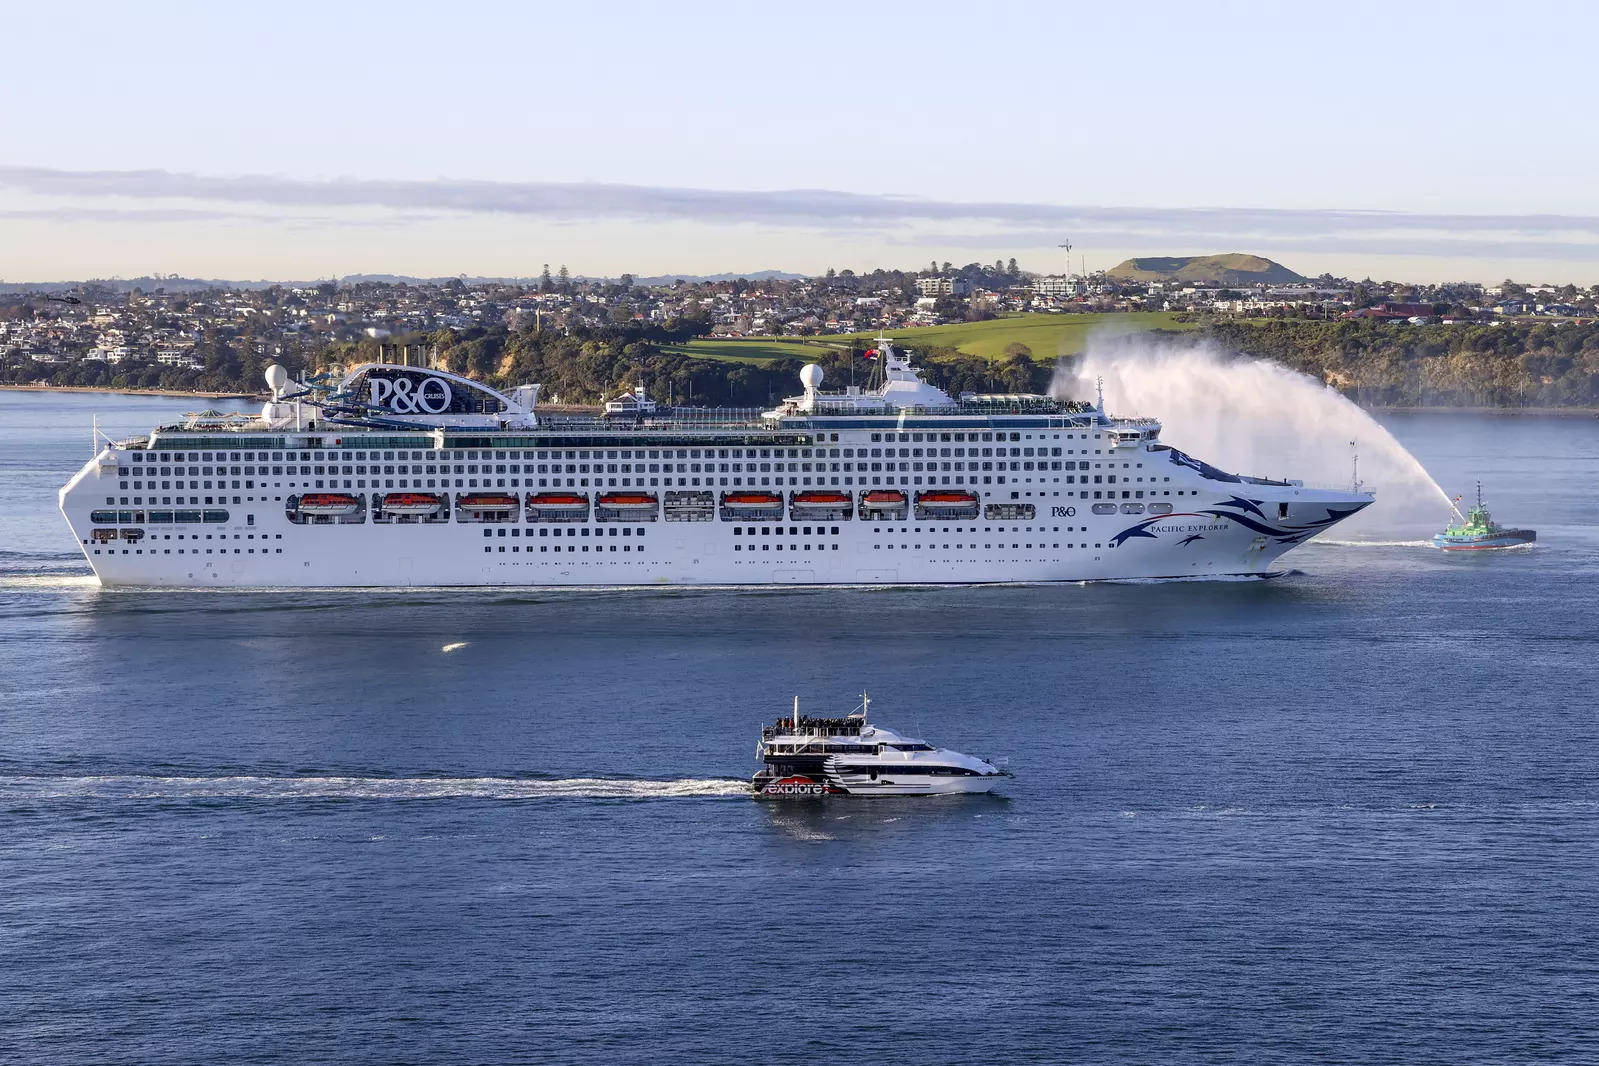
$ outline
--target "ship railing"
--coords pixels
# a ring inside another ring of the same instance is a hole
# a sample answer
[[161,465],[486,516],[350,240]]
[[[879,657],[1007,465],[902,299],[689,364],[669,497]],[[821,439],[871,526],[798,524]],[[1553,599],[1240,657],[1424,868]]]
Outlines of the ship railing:
[[932,415],[1033,414],[1039,413],[1064,416],[1080,416],[1091,411],[1090,406],[1073,402],[1056,400],[972,401],[942,405],[925,405],[903,406],[887,403],[830,402],[826,395],[818,398],[812,410],[806,411],[796,407],[784,413],[796,415],[836,415],[841,414],[926,416]]
[[545,430],[579,428],[586,432],[614,433],[619,435],[636,432],[642,428],[667,428],[683,426],[734,427],[766,427],[763,408],[671,408],[640,416],[615,416],[611,417],[541,414],[541,428]]
[[1261,483],[1273,485],[1286,485],[1294,487],[1349,494],[1350,492],[1375,495],[1375,489],[1367,485],[1352,486],[1349,482],[1336,483],[1293,480],[1282,482],[1262,480],[1254,483]]

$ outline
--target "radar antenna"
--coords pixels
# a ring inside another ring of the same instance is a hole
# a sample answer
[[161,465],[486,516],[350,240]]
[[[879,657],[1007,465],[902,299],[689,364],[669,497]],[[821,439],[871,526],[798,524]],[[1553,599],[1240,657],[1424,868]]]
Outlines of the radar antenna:
[[849,716],[851,717],[860,717],[863,722],[867,720],[870,698],[867,692],[863,691],[861,695],[861,703],[858,709]]

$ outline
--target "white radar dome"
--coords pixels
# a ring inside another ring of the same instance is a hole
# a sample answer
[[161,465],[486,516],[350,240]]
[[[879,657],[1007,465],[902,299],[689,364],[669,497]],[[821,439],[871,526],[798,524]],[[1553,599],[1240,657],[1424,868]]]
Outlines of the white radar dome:
[[810,390],[819,387],[824,377],[824,372],[821,366],[814,364],[808,364],[802,368],[799,375],[802,384]]
[[275,394],[281,392],[289,382],[289,375],[286,369],[279,364],[274,363],[268,366],[263,374],[269,387]]

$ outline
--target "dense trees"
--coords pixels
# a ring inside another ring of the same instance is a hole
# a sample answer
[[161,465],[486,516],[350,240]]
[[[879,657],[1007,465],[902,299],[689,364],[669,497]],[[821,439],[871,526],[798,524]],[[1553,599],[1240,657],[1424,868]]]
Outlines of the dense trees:
[[1362,404],[1414,406],[1599,406],[1599,324],[1566,324],[1514,322],[1446,326],[1351,320],[1329,322],[1284,320],[1263,323],[1223,322],[1206,327],[1204,334],[1226,348],[1276,361],[1326,381]]
[[[1524,321],[1490,324],[1424,325],[1366,320],[1286,320],[1209,322],[1196,331],[1153,335],[1156,343],[1191,344],[1197,336],[1234,351],[1273,360],[1323,380],[1364,405],[1521,406],[1599,406],[1599,324],[1562,324]],[[645,384],[657,398],[708,405],[763,406],[798,391],[797,374],[804,360],[823,364],[829,384],[867,383],[874,366],[861,359],[862,350],[818,345],[801,358],[742,363],[695,359],[673,349],[709,330],[705,320],[685,317],[660,324],[635,321],[628,312],[610,325],[566,331],[541,328],[530,313],[504,325],[395,337],[392,342],[436,345],[443,366],[500,387],[541,381],[547,397],[590,404],[626,386]],[[165,367],[146,359],[129,359],[115,366],[94,359],[42,364],[1,352],[0,382],[108,388],[158,388],[203,391],[260,391],[266,364],[280,361],[293,372],[378,358],[378,342],[370,339],[334,344],[313,353],[292,350],[278,355],[271,337],[247,325],[237,332],[207,331],[192,350],[202,368]],[[999,361],[985,361],[948,348],[920,352],[929,380],[950,392],[1047,392],[1054,366],[1014,343]],[[871,290],[914,283],[910,275],[880,271],[858,277],[838,275],[834,283]],[[30,308],[12,308],[9,318],[33,314]]]

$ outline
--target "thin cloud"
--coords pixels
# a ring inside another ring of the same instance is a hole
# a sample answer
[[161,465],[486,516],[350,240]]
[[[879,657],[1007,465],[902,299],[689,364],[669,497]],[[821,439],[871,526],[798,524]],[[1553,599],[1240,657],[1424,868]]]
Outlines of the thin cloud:
[[446,217],[436,212],[407,212],[376,217],[299,214],[290,215],[254,213],[238,210],[170,207],[134,208],[58,205],[49,207],[0,209],[0,221],[32,221],[58,223],[146,223],[236,222],[325,227],[391,227],[397,223],[428,222]]
[[[1060,233],[1103,245],[1159,243],[1452,256],[1516,255],[1557,257],[1569,260],[1599,259],[1599,217],[1576,215],[1464,215],[1416,212],[1245,208],[1151,208],[941,200],[808,189],[749,191],[593,183],[354,179],[308,180],[266,175],[214,176],[156,170],[76,171],[0,165],[0,186],[36,195],[82,199],[112,198],[262,206],[297,213],[379,208],[423,221],[445,214],[503,214],[557,222],[588,220],[763,225],[828,231],[875,229],[904,244],[929,245],[945,238],[904,227],[996,226],[994,233],[966,232],[951,239],[991,247],[1021,238],[1029,247],[1057,243]],[[338,223],[355,221],[338,213]]]

